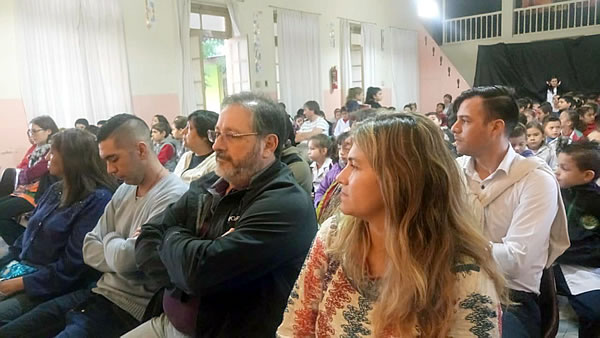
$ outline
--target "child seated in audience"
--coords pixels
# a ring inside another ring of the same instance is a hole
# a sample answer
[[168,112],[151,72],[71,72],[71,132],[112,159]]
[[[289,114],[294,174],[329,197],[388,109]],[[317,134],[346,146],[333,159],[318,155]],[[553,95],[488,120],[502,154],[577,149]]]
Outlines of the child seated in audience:
[[561,132],[562,136],[568,137],[572,142],[576,142],[584,137],[582,132],[585,128],[581,121],[578,113],[574,110],[569,109],[567,110],[563,110],[560,114],[561,128]]
[[549,102],[544,102],[536,109],[534,109],[537,119],[540,123],[543,123],[544,119],[549,116],[554,115],[552,110],[552,106]]
[[586,104],[581,107],[577,109],[580,118],[585,128],[583,131],[583,135],[587,137],[588,135],[596,129],[595,119],[596,115],[596,109],[591,105]]
[[317,207],[323,196],[328,189],[335,180],[337,176],[345,166],[347,163],[347,156],[352,144],[351,138],[349,138],[349,132],[344,132],[337,137],[336,142],[338,153],[338,162],[333,165],[331,169],[327,172],[325,176],[321,181],[318,188],[315,192],[314,201],[315,207]]
[[544,134],[546,138],[545,142],[548,146],[552,147],[552,146],[557,140],[561,135],[561,122],[559,118],[553,116],[549,116],[542,121],[544,130]]
[[443,122],[439,115],[435,112],[430,112],[425,115],[431,120],[438,126],[439,126],[443,133],[444,139],[445,140],[447,144],[449,149],[451,150],[453,154],[456,154],[456,151],[453,145],[454,141],[454,136],[453,134],[447,125],[443,125]]
[[337,121],[333,134],[336,138],[337,137],[341,134],[350,130],[351,120],[350,122],[349,114],[346,108],[342,106],[340,110],[341,114],[341,118]]
[[509,140],[512,147],[517,153],[524,157],[528,157],[535,156],[532,150],[528,149],[527,148],[526,127],[522,123],[518,123],[513,130],[509,136]]
[[74,128],[56,134],[52,137],[48,165],[50,174],[61,178],[60,182],[56,183],[44,192],[25,229],[15,221],[2,223],[1,227],[12,227],[24,232],[11,246],[8,254],[1,259],[0,291],[3,299],[0,303],[0,323],[6,323],[24,314],[43,301],[80,289],[97,280],[99,274],[83,262],[82,246],[85,235],[94,228],[116,188],[116,181],[107,173],[106,164],[101,160],[95,137],[90,133]]
[[321,134],[310,137],[308,147],[308,157],[312,162],[310,165],[313,176],[312,183],[313,181],[313,193],[317,191],[321,181],[333,166],[333,162],[331,158],[331,150],[333,142],[328,136]]
[[549,165],[551,169],[555,169],[557,165],[556,152],[546,145],[545,142],[544,129],[542,125],[536,121],[528,122],[526,126],[527,134],[527,145],[528,149],[532,150],[535,156],[539,157],[543,160]]
[[175,169],[178,161],[177,155],[178,149],[177,141],[171,137],[170,132],[172,131],[168,123],[161,122],[152,125],[151,133],[151,137],[154,144],[154,150],[161,164],[171,172]]
[[555,275],[557,282],[557,292],[567,296],[571,305],[579,317],[579,337],[597,337],[600,332],[600,208],[600,189],[595,182],[600,176],[600,149],[597,142],[582,142],[569,144],[559,153],[558,158],[559,165],[556,175],[561,188],[561,192],[566,209],[570,241],[571,245],[556,261],[560,264],[555,265]]

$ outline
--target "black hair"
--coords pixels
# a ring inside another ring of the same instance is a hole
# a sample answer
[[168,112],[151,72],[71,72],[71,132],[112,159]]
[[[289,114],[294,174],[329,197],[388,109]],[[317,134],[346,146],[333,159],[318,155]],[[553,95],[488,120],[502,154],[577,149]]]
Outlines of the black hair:
[[528,102],[526,98],[520,98],[516,100],[517,105],[519,109],[524,108],[524,109],[527,108],[529,103]]
[[568,155],[572,158],[579,170],[584,171],[591,170],[595,173],[593,180],[597,180],[600,176],[600,151],[599,144],[594,141],[584,141],[582,142],[574,142],[565,146],[565,147],[559,150],[560,153],[564,153]]
[[317,143],[315,145],[319,148],[326,148],[327,150],[327,157],[329,157],[335,162],[337,162],[337,150],[336,143],[329,137],[323,134],[313,135],[309,140],[309,142],[312,141]]
[[[207,133],[208,130],[214,130],[218,119],[218,114],[212,111],[206,110],[196,110],[187,117],[187,121],[193,124],[196,131],[197,135],[203,138],[208,138]],[[208,141],[211,145],[213,143],[208,140]]]
[[[275,134],[278,140],[278,144],[274,154],[278,158],[285,143],[286,137],[286,122],[287,116],[280,106],[270,98],[261,94],[249,92],[245,92],[232,95],[224,99],[222,107],[233,104],[242,106],[252,112],[253,118],[252,117],[254,131],[263,136],[270,134]],[[315,112],[319,112],[318,108]]]
[[48,140],[50,140],[50,137],[59,131],[59,128],[51,117],[47,115],[43,115],[33,118],[30,122],[30,124],[34,124],[40,127],[41,129],[46,130],[51,130],[51,134],[48,136]]
[[405,104],[403,108],[404,109],[408,108],[411,109],[412,109],[412,104],[410,103],[406,104]]
[[[529,122],[526,124],[526,129],[535,128],[539,130],[542,134],[543,135],[545,134],[544,130],[544,126],[537,121],[538,120],[534,120]],[[542,145],[544,142],[545,141],[542,141]]]
[[380,92],[381,90],[381,88],[377,87],[368,87],[366,94],[365,103],[371,102],[375,102],[375,100],[374,96]]
[[98,126],[93,125],[89,125],[85,130],[91,133],[95,136],[98,134],[99,128]]
[[444,110],[446,108],[444,103],[438,103],[437,102],[436,107],[441,105],[443,108]]
[[488,86],[484,87],[474,87],[463,92],[455,101],[453,107],[454,114],[456,114],[464,100],[476,97],[481,97],[483,100],[483,107],[486,112],[488,117],[487,120],[488,122],[495,119],[500,119],[504,121],[505,127],[505,134],[509,135],[518,122],[519,118],[519,110],[516,103],[514,89],[503,86]]
[[100,120],[97,122],[97,126],[100,127],[102,127],[102,125],[106,124],[107,121],[105,120]]
[[[286,137],[284,147],[285,148],[289,146],[294,146],[298,143],[295,142],[295,132],[292,120],[286,115]],[[297,119],[300,116],[296,116]]]
[[515,138],[523,136],[526,136],[526,128],[524,124],[520,123],[518,123],[513,129],[510,134],[509,137],[511,138]]
[[539,109],[545,114],[543,115],[547,115],[549,114],[553,111],[552,106],[549,102],[544,102],[540,104]]
[[560,124],[560,119],[558,117],[554,116],[546,116],[543,120],[542,124],[544,128],[545,128],[548,123],[551,122],[559,122]]
[[157,123],[153,125],[152,125],[151,129],[153,129],[159,131],[160,133],[164,132],[165,134],[165,138],[169,136],[171,129],[168,123],[160,122]]
[[562,99],[570,104],[570,108],[568,109],[575,109],[576,107],[576,103],[575,99],[571,96],[564,95],[566,96],[561,96],[560,99]]
[[318,115],[319,111],[320,113],[320,108],[319,104],[315,101],[310,100],[312,101],[307,101],[304,105],[304,107]]
[[527,122],[527,118],[525,114],[523,113],[519,113],[518,120],[518,122],[522,124],[526,124]]
[[572,109],[568,109],[568,110],[563,111],[563,113],[567,113],[569,119],[572,123],[572,128],[580,131],[584,131],[585,130],[587,126],[585,125],[581,119],[579,114],[576,110]]
[[442,97],[445,98],[449,98],[449,99],[451,102],[453,98],[452,95],[448,94],[446,94]]
[[136,116],[130,114],[123,113],[114,116],[107,121],[100,129],[97,136],[97,142],[99,143],[104,141],[125,125],[129,125],[133,128],[142,128],[141,132],[145,133],[146,135],[150,135],[150,131],[147,125],[143,120]]
[[152,116],[157,118],[159,122],[163,122],[169,124],[168,120],[165,116],[160,114],[155,114],[157,115]]
[[81,124],[85,126],[85,128],[89,127],[90,124],[89,123],[87,119],[84,118],[80,118],[76,120],[74,125]]
[[183,129],[185,128],[187,124],[188,118],[184,116],[176,116],[173,121],[173,125],[178,129]]

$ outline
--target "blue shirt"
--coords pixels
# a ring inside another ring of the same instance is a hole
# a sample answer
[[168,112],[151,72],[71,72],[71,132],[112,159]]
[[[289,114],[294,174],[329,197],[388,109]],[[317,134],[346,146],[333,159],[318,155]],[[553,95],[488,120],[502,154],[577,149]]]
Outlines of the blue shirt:
[[19,259],[38,268],[36,272],[23,277],[25,292],[32,297],[53,297],[70,292],[80,284],[86,272],[90,271],[83,260],[82,253],[83,240],[86,234],[94,228],[112,196],[111,191],[106,188],[98,188],[84,199],[66,207],[60,207],[62,191],[61,182],[58,182],[45,192],[34,210],[24,234],[17,240],[11,250],[19,255]]

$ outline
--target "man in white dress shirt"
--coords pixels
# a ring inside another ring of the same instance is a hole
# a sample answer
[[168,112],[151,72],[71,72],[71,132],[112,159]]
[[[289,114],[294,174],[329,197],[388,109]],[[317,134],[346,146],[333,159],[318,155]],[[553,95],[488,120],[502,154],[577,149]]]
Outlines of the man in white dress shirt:
[[483,233],[489,239],[494,258],[506,278],[511,300],[520,304],[506,308],[503,317],[503,337],[539,337],[541,330],[540,310],[537,304],[542,273],[568,246],[568,238],[565,215],[557,181],[547,165],[535,159],[526,159],[515,153],[509,143],[509,134],[518,122],[518,109],[514,97],[514,91],[505,87],[496,86],[473,88],[462,93],[454,103],[458,121],[451,127],[456,140],[457,153],[467,155],[458,159],[465,175],[470,194],[483,227]]

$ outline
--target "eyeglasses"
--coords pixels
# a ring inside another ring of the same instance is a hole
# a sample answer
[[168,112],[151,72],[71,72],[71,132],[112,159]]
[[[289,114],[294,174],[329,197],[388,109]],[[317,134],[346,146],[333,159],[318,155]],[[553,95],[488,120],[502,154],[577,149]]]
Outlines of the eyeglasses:
[[27,134],[31,136],[31,135],[36,134],[44,129],[28,129],[27,132]]
[[247,133],[221,132],[213,130],[207,130],[207,134],[208,140],[212,143],[214,143],[219,136],[223,136],[227,142],[232,140],[246,136],[250,136],[257,135],[259,134],[255,132],[251,133]]

